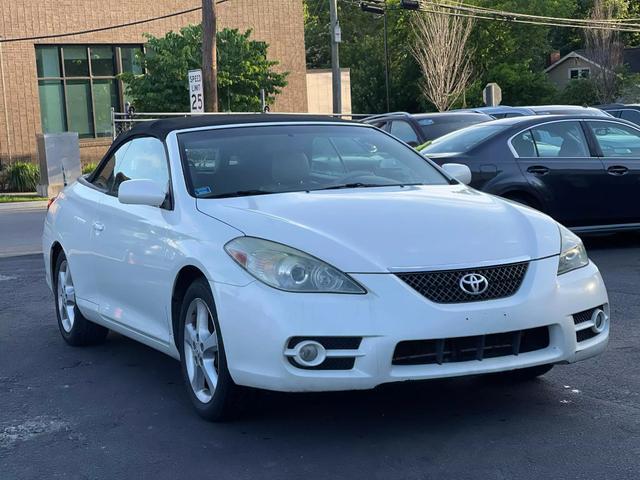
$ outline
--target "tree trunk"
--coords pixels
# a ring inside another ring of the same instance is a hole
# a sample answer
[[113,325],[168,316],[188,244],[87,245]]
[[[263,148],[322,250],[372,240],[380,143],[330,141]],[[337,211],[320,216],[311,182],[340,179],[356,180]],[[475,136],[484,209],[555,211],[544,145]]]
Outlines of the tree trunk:
[[203,84],[204,90],[204,103],[206,112],[218,112],[217,67],[216,38],[217,27],[216,8],[215,0],[202,0],[202,26],[203,32],[202,55]]

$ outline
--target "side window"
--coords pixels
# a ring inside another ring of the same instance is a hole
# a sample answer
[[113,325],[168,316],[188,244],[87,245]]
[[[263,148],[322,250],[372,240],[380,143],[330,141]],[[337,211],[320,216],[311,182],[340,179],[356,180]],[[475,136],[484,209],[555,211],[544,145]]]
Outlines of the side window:
[[640,111],[627,109],[622,111],[620,115],[616,115],[623,119],[630,121],[638,125],[640,125]]
[[121,146],[114,152],[112,154],[92,181],[93,184],[100,189],[108,192],[113,182],[114,174],[114,168],[116,164],[121,163],[127,150],[131,144],[131,142],[127,142]]
[[568,121],[566,122],[556,122],[539,126],[531,130],[537,153],[539,157],[550,157],[581,158],[590,157],[590,154],[587,142],[579,122]]
[[630,127],[616,123],[603,121],[589,121],[588,124],[595,136],[602,152],[605,157],[640,157],[640,132]]
[[417,136],[415,132],[409,123],[405,121],[397,120],[391,121],[390,133],[394,136],[398,138],[408,144],[418,145],[420,143]]
[[533,157],[537,157],[536,149],[531,130],[526,130],[528,131],[523,132],[512,139],[511,143],[518,156],[522,158]]
[[126,180],[135,179],[146,179],[153,180],[164,188],[168,190],[169,175],[167,161],[163,144],[160,140],[150,137],[133,138],[123,157],[116,158],[115,164],[113,181],[110,188],[110,193],[114,195],[118,194],[119,185]]
[[345,169],[339,156],[336,150],[329,139],[325,137],[314,138],[312,143],[311,166],[312,173],[315,173],[331,175],[344,175]]

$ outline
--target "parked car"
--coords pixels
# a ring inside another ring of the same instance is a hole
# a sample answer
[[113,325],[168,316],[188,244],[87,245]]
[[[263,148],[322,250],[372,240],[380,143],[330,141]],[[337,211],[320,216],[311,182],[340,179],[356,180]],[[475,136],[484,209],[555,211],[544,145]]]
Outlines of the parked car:
[[570,105],[544,105],[542,106],[536,106],[524,107],[533,111],[537,115],[580,115],[599,116],[610,117],[611,115],[598,108]]
[[528,107],[514,107],[499,105],[501,106],[489,107],[479,107],[470,109],[456,110],[462,112],[470,112],[481,113],[489,115],[496,119],[515,117],[524,116],[535,115],[536,113]]
[[632,123],[610,117],[597,118],[589,116],[546,116],[504,119],[464,129],[441,138],[422,150],[423,154],[438,163],[453,162],[468,165],[473,173],[472,186],[486,192],[509,198],[543,211],[576,231],[610,231],[640,227],[640,130]]
[[544,374],[555,364],[579,361],[603,352],[609,337],[609,300],[601,277],[577,236],[542,213],[465,187],[471,176],[465,165],[445,165],[441,169],[395,137],[370,125],[321,117],[276,115],[219,115],[144,122],[117,138],[95,171],[66,188],[49,207],[43,234],[46,279],[54,294],[59,329],[64,340],[72,346],[102,342],[111,329],[180,360],[189,397],[199,414],[214,421],[228,417],[246,396],[244,386],[290,392],[368,389],[384,383],[489,373],[524,379]]
[[640,125],[640,104],[612,104],[608,105],[597,106],[596,108],[600,109],[617,118],[620,118],[631,122],[637,125]]
[[362,122],[371,124],[388,132],[411,146],[416,147],[456,130],[475,124],[493,120],[490,115],[472,112],[456,112],[411,114],[403,112],[396,112],[366,118]]

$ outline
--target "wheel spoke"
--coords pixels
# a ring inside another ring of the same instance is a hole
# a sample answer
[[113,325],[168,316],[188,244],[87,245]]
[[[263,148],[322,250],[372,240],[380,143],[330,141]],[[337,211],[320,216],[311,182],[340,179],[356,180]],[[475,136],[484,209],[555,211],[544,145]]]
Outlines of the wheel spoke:
[[193,376],[192,374],[191,383],[194,393],[198,394],[204,389],[205,385],[205,379],[202,367],[194,363]]
[[188,324],[186,325],[185,326],[185,343],[189,345],[191,349],[197,340],[197,333],[193,325],[192,324]]
[[205,304],[202,300],[197,300],[196,309],[196,327],[201,337],[209,333],[209,313],[208,309]]
[[216,370],[215,371],[214,359],[203,359],[203,366],[202,371],[206,380],[211,395],[215,389],[217,385],[218,377]]
[[218,343],[216,333],[214,332],[207,337],[203,339],[201,338],[203,345],[203,354],[208,358],[212,358],[218,350]]

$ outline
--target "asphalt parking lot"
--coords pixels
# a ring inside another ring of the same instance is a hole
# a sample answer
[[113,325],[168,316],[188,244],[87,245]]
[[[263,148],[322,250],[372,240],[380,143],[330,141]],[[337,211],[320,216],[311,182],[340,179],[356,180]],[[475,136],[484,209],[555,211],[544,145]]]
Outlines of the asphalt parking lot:
[[[481,377],[388,386],[372,391],[323,394],[259,394],[253,410],[234,423],[208,424],[194,413],[182,383],[177,361],[114,333],[100,347],[74,348],[67,346],[58,334],[52,297],[44,282],[42,258],[37,254],[0,258],[0,479],[107,478],[111,479],[248,478],[480,479],[637,479],[640,472],[640,234],[587,238],[591,258],[600,266],[609,290],[613,320],[611,343],[605,355],[575,365],[559,366],[540,380],[524,384],[505,384]],[[8,226],[0,215],[0,231]]]

